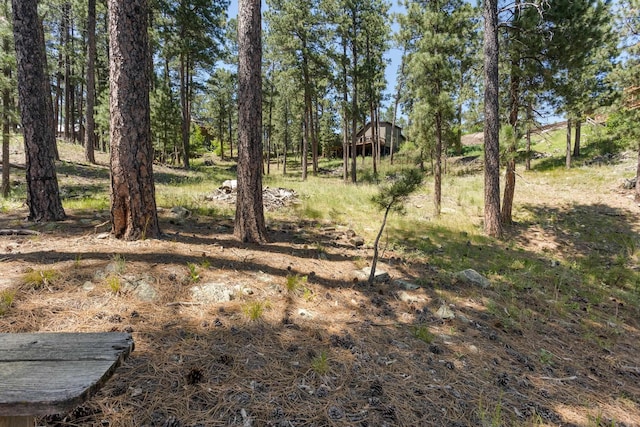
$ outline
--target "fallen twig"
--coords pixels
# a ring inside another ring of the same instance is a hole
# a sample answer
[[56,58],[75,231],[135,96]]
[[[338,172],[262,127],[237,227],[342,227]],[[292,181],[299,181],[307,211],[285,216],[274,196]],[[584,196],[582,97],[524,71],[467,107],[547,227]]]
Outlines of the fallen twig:
[[577,378],[577,376],[573,376],[558,378],[550,377],[542,376],[544,377],[539,377],[539,379],[544,380],[558,381],[559,382],[572,380],[576,380]]
[[174,302],[171,302],[166,304],[166,306],[196,306],[201,305],[204,303],[198,302],[178,301]]

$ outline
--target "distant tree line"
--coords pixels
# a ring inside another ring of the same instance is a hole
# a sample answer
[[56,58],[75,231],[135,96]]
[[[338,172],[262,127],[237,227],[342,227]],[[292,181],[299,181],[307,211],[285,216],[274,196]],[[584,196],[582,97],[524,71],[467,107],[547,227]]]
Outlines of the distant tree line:
[[[485,127],[485,232],[498,237],[510,222],[516,181],[516,153],[545,114],[564,114],[567,119],[567,168],[580,152],[580,127],[585,117],[604,113],[621,141],[638,147],[637,114],[640,83],[638,79],[638,0],[624,0],[618,9],[603,0],[486,1],[480,9],[458,0],[401,0],[401,14],[390,13],[391,4],[382,0],[267,0],[264,14],[261,10],[262,34],[259,141],[251,135],[252,144],[258,143],[269,174],[273,163],[286,174],[288,156],[298,156],[304,180],[309,172],[318,173],[318,156],[341,151],[344,181],[357,182],[357,131],[366,123],[406,121],[406,133],[416,151],[418,164],[429,160],[434,178],[434,207],[440,213],[443,162],[448,153],[462,153],[461,135],[466,131]],[[213,150],[223,157],[240,157],[239,100],[239,22],[227,16],[228,0],[150,0],[145,2],[146,54],[150,110],[149,123],[152,160],[190,167],[190,161],[203,150]],[[109,100],[113,89],[109,82],[113,51],[107,0],[49,0],[38,2],[38,15],[40,32],[45,48],[43,58],[48,84],[42,88],[51,98],[53,135],[84,145],[87,161],[95,162],[94,150],[113,150]],[[2,42],[3,174],[3,194],[8,194],[8,135],[18,124],[16,70],[20,60],[14,56],[14,18],[8,0],[2,0],[0,30]],[[404,53],[391,98],[386,100],[385,56],[392,46]],[[372,168],[377,175],[381,149],[373,146]],[[499,179],[501,165],[506,166],[504,195],[500,196]],[[58,156],[54,141],[51,155]],[[22,2],[13,1],[14,10]]]

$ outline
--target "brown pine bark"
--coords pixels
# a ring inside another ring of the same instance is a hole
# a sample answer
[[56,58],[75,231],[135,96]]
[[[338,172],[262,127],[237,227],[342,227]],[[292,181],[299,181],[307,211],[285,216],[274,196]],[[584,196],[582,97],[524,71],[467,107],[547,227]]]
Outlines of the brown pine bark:
[[147,66],[148,44],[147,26],[148,12],[147,0],[109,0],[110,93],[111,191],[111,215],[112,233],[118,238],[129,240],[160,237],[160,232],[157,217],[152,165],[153,155],[150,126],[149,85],[149,71]]
[[565,165],[567,169],[571,169],[571,153],[572,155],[571,148],[571,136],[572,122],[570,118],[567,119],[566,140],[566,154]]
[[29,221],[49,221],[65,219],[65,215],[60,198],[54,159],[55,136],[53,126],[53,113],[49,91],[49,84],[45,73],[46,59],[42,25],[37,14],[37,0],[12,0],[14,27],[14,37],[18,70],[18,91],[25,148],[26,162],[27,204],[29,208]]
[[[7,83],[2,92],[2,130],[3,134],[2,141],[2,184],[1,193],[4,198],[8,198],[11,192],[10,181],[10,147],[11,115],[10,113],[12,108],[11,89]],[[9,55],[11,48],[9,34],[4,34],[2,42],[2,48],[4,53]],[[6,82],[10,81],[12,73],[12,68],[10,64],[6,64],[3,71]],[[9,11],[8,1],[6,0],[3,3],[4,11],[4,15],[8,17]]]
[[484,102],[485,119],[484,134],[485,171],[484,220],[484,230],[487,235],[495,237],[502,237],[502,226],[500,216],[499,151],[499,116],[498,61],[498,35],[497,0],[485,0],[483,8],[484,22],[484,79],[485,83]]
[[238,15],[238,108],[239,116],[237,153],[238,157],[238,182],[234,234],[242,242],[263,243],[267,241],[262,194],[262,93],[261,66],[262,56],[261,33],[261,0],[240,0]]
[[581,121],[579,118],[576,120],[575,127],[575,139],[573,149],[573,158],[580,157],[581,145]]
[[86,122],[85,141],[85,157],[88,162],[95,164],[95,156],[94,152],[95,144],[95,120],[94,115],[95,97],[96,93],[95,88],[95,70],[96,48],[96,36],[95,32],[96,24],[96,0],[88,0],[87,37],[87,68],[86,79],[87,83],[86,96],[87,105],[86,108]]

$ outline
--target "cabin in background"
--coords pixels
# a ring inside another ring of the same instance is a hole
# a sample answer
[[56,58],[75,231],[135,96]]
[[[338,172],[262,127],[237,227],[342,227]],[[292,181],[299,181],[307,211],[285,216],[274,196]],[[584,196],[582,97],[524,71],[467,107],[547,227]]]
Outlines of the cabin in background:
[[[378,135],[380,143],[380,150],[382,157],[391,153],[392,135],[393,137],[393,151],[397,152],[405,140],[400,127],[389,122],[381,121],[379,124],[379,130]],[[356,149],[357,155],[363,155],[368,156],[372,154],[373,140],[373,125],[369,122],[357,132],[357,142]]]

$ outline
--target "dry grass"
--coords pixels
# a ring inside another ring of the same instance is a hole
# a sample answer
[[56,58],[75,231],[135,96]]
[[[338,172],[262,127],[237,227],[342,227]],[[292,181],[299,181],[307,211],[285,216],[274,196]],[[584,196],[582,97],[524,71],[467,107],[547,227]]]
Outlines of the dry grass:
[[[68,210],[69,219],[53,226],[44,223],[34,227],[43,233],[40,237],[0,236],[0,290],[14,295],[0,319],[0,332],[63,331],[131,331],[137,348],[98,394],[73,412],[39,419],[41,426],[485,426],[640,426],[640,395],[638,358],[640,295],[628,270],[615,263],[615,255],[626,250],[624,265],[635,263],[640,225],[637,208],[616,183],[632,160],[596,171],[611,177],[600,184],[582,184],[590,169],[563,176],[560,183],[540,172],[523,173],[516,216],[520,222],[511,239],[499,243],[480,236],[474,180],[468,175],[449,180],[448,212],[440,219],[430,218],[428,192],[413,200],[407,218],[394,218],[382,265],[394,279],[405,278],[422,287],[408,292],[395,283],[367,284],[355,281],[352,273],[370,258],[370,248],[355,248],[342,235],[349,227],[366,236],[376,221],[360,224],[337,223],[323,214],[317,219],[302,218],[303,213],[277,212],[269,216],[271,243],[263,246],[243,245],[233,239],[228,217],[194,215],[178,225],[163,211],[161,218],[164,239],[129,242],[98,238],[109,215],[104,211]],[[202,303],[191,299],[190,287],[215,282],[248,289],[226,303]],[[107,278],[131,279],[143,277],[157,289],[157,299],[146,302],[124,285],[114,291]],[[471,266],[489,277],[494,285],[486,290],[457,279],[453,272]],[[51,270],[58,274],[44,286],[24,285],[24,273]],[[24,207],[0,215],[0,228],[21,227]],[[434,314],[445,303],[457,318],[443,321]],[[590,264],[610,254],[611,269],[598,270]],[[62,187],[72,187],[74,176],[64,178]],[[173,174],[175,170],[158,168],[161,173]],[[464,184],[458,196],[452,190]]]

